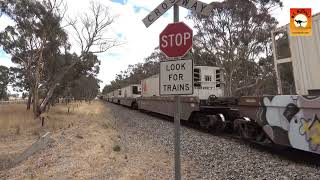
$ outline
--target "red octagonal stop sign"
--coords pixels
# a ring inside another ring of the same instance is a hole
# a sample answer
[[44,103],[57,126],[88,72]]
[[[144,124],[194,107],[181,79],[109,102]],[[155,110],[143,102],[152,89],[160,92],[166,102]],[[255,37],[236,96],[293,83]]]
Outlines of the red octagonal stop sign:
[[161,32],[159,37],[160,41],[160,50],[169,57],[182,57],[191,49],[193,40],[193,34],[192,29],[188,27],[185,23],[181,22],[176,23],[168,24],[166,28]]

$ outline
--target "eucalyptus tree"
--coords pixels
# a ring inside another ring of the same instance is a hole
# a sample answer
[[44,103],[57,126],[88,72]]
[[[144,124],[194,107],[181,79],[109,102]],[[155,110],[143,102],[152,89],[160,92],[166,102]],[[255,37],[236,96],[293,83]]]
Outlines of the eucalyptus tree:
[[263,81],[265,75],[269,75],[271,73],[265,71],[257,62],[262,58],[266,58],[271,55],[265,52],[265,46],[271,43],[271,30],[278,24],[275,18],[271,16],[270,12],[283,4],[278,0],[239,0],[235,1],[231,0],[226,0],[220,3],[211,3],[214,7],[212,14],[208,17],[204,17],[196,15],[191,16],[194,22],[197,33],[195,36],[195,45],[197,48],[197,53],[211,57],[212,61],[219,67],[221,68],[225,78],[225,94],[231,96],[237,93],[237,91],[244,90],[244,94],[249,91],[244,88],[255,87]]
[[[35,117],[39,117],[45,110],[47,106],[54,98],[58,97],[57,92],[63,92],[63,88],[68,87],[68,81],[73,81],[85,74],[86,75],[93,75],[98,73],[100,62],[95,54],[104,52],[114,46],[119,45],[116,39],[104,36],[105,33],[114,22],[108,8],[98,3],[90,2],[90,13],[84,13],[78,17],[81,22],[67,20],[64,16],[66,11],[65,4],[62,0],[45,0],[41,1],[27,0],[5,0],[0,2],[1,13],[10,17],[16,24],[7,26],[3,32],[0,32],[0,44],[7,53],[12,55],[12,62],[17,63],[17,68],[13,70],[17,72],[17,78],[21,79],[19,85],[25,84],[24,90],[29,90],[29,94],[32,94],[33,102],[33,109]],[[74,28],[76,39],[80,46],[81,52],[77,54],[69,52],[71,45],[69,42],[69,36],[62,24],[64,22],[69,22],[66,24]],[[59,91],[54,92],[58,87]]]
[[45,97],[40,105],[40,112],[43,112],[48,104],[53,95],[54,91],[58,85],[68,73],[72,68],[76,68],[76,66],[85,67],[82,65],[91,66],[86,70],[98,69],[99,62],[95,54],[105,52],[111,48],[120,45],[116,38],[110,37],[105,37],[105,33],[109,30],[111,26],[114,22],[114,19],[110,13],[109,8],[102,5],[102,4],[92,1],[91,0],[89,10],[90,8],[90,13],[84,13],[78,17],[80,19],[80,23],[76,20],[69,20],[69,25],[71,25],[76,35],[76,40],[81,50],[80,55],[73,61],[68,65],[64,67],[60,70],[56,76],[52,77],[48,86]]
[[112,91],[126,86],[132,84],[140,84],[141,80],[151,76],[159,73],[160,69],[160,61],[164,60],[166,58],[164,54],[160,52],[159,48],[155,48],[153,52],[146,58],[145,58],[144,62],[131,65],[128,66],[126,70],[121,71],[117,74],[116,75],[115,79],[108,84],[104,86],[102,93],[105,94]]
[[73,83],[73,85],[70,92],[71,96],[76,100],[80,100],[91,101],[96,97],[97,97],[99,90],[100,86],[99,85],[99,80],[95,77],[93,75],[89,75],[87,76],[83,76]]
[[40,90],[46,82],[43,81],[44,74],[43,69],[48,59],[44,59],[44,53],[52,55],[60,53],[60,48],[67,45],[67,35],[61,27],[60,25],[62,18],[59,7],[60,3],[56,1],[47,1],[17,0],[5,0],[1,2],[1,12],[9,17],[14,21],[14,25],[7,26],[4,31],[0,33],[0,43],[7,54],[11,54],[13,63],[17,64],[17,67],[13,69],[18,79],[16,85],[20,86],[25,85],[24,90],[29,90],[29,94],[32,94],[33,98],[33,110],[36,117],[40,115],[41,111],[39,108],[39,98]]
[[0,65],[0,100],[4,100],[8,98],[7,89],[7,87],[9,83],[9,68],[8,68],[5,66]]

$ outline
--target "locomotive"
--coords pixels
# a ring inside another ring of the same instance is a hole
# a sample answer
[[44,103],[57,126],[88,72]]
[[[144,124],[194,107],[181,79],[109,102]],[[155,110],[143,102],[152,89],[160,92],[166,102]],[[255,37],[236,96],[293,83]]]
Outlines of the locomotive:
[[[238,133],[243,138],[251,141],[260,142],[270,141],[275,144],[294,148],[314,153],[320,154],[320,52],[320,14],[313,15],[313,34],[309,37],[289,36],[289,24],[271,31],[275,69],[277,78],[278,95],[268,95],[256,97],[252,96],[242,97],[224,97],[224,83],[223,75],[218,67],[204,66],[194,66],[194,93],[190,95],[181,96],[181,120],[199,124],[203,128],[213,132],[221,132],[227,130]],[[110,92],[102,98],[108,101],[136,109],[157,113],[173,117],[175,110],[175,101],[173,96],[159,96],[159,73],[141,81],[141,84],[135,84]],[[284,77],[284,74],[291,77]]]

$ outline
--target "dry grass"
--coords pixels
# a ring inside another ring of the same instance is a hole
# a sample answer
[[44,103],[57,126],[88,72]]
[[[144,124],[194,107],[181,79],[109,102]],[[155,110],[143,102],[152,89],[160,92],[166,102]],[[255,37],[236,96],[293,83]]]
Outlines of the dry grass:
[[36,125],[36,121],[33,118],[33,116],[32,111],[27,111],[26,109],[26,105],[22,104],[1,104],[0,107],[0,135],[10,134],[13,133],[17,134],[21,134],[21,128],[28,129]]
[[26,104],[6,104],[0,105],[0,137],[3,136],[19,135],[29,133],[36,135],[38,134],[39,130],[44,129],[51,131],[55,131],[73,126],[77,120],[85,118],[89,119],[93,118],[97,118],[101,115],[103,111],[103,107],[99,103],[101,102],[84,103],[72,103],[68,105],[62,104],[58,104],[51,108],[49,112],[43,114],[43,117],[45,117],[44,125],[43,129],[41,126],[41,122],[33,118],[32,110],[28,111],[26,109]]

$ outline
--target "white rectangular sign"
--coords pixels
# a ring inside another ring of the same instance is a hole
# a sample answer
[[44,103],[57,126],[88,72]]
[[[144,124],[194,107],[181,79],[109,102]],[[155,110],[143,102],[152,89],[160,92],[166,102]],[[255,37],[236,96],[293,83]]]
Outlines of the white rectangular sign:
[[163,14],[175,4],[180,0],[164,0],[159,6],[152,11],[142,20],[146,27],[148,27],[154,22]]
[[160,91],[160,95],[189,95],[193,94],[193,62],[192,58],[187,60],[178,60],[164,61],[160,62],[160,86],[159,84]]
[[209,16],[211,14],[213,7],[212,5],[204,3],[200,1],[194,0],[179,0],[181,1],[177,2],[177,5],[184,7],[192,11],[205,16]]

